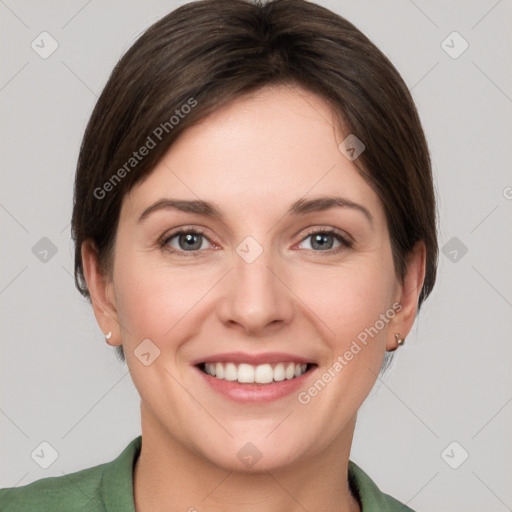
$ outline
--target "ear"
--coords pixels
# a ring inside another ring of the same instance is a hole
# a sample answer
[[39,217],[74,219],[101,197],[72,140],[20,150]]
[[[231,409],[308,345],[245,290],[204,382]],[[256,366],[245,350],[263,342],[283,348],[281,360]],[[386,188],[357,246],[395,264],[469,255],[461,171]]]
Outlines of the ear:
[[399,292],[395,302],[401,303],[402,308],[393,319],[390,325],[390,334],[387,341],[386,350],[391,351],[396,350],[397,346],[397,342],[395,338],[395,333],[399,334],[404,340],[409,333],[413,325],[416,315],[419,296],[421,292],[425,276],[426,262],[426,248],[423,241],[417,242],[409,256],[406,273],[403,284],[399,285]]
[[112,331],[112,336],[107,342],[112,345],[121,345],[121,339],[117,312],[113,287],[113,283],[108,276],[103,274],[99,268],[97,248],[92,240],[88,239],[82,243],[81,250],[82,261],[85,278],[90,295],[95,317],[100,328],[104,334]]

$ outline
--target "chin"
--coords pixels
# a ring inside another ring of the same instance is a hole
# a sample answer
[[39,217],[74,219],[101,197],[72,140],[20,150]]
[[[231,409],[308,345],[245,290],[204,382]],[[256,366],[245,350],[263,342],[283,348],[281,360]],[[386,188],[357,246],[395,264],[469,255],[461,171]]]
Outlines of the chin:
[[214,465],[226,471],[230,471],[240,473],[255,474],[279,470],[296,463],[301,457],[297,450],[298,443],[294,446],[280,447],[276,447],[274,443],[254,443],[250,441],[235,441],[228,443],[219,446],[223,449],[213,450],[211,446],[207,446],[207,451],[202,453],[202,456]]

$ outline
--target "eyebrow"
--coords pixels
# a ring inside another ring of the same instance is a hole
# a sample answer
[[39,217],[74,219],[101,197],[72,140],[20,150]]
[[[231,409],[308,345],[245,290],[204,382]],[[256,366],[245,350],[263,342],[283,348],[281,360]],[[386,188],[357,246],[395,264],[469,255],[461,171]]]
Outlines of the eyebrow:
[[[184,200],[168,198],[164,198],[157,201],[144,210],[140,217],[138,222],[141,223],[156,211],[172,209],[188,213],[200,215],[209,218],[214,218],[219,220],[223,220],[223,215],[220,208],[214,203],[201,200]],[[354,209],[363,213],[373,227],[373,218],[368,209],[359,204],[344,198],[337,196],[322,196],[311,199],[306,199],[302,198],[293,203],[285,214],[293,216],[302,216],[310,213],[324,211],[336,207],[349,208]]]

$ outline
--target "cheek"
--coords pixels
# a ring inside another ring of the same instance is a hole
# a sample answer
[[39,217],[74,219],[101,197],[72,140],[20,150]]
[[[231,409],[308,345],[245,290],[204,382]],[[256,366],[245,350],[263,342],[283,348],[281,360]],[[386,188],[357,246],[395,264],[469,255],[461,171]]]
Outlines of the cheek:
[[[326,326],[326,333],[336,349],[342,349],[362,332],[374,325],[379,319],[381,314],[386,314],[393,304],[394,279],[392,266],[387,265],[384,261],[376,261],[358,265],[350,265],[326,269],[316,274],[314,279],[304,280],[297,295],[303,298],[309,309],[317,316],[318,320]],[[379,322],[380,330],[385,331]]]
[[117,313],[124,330],[123,343],[132,347],[149,337],[162,351],[167,348],[188,323],[188,316],[194,308],[200,307],[201,299],[218,279],[209,272],[202,272],[187,266],[180,268],[169,268],[162,259],[155,266],[154,259],[143,253],[134,253],[119,259],[115,271]]

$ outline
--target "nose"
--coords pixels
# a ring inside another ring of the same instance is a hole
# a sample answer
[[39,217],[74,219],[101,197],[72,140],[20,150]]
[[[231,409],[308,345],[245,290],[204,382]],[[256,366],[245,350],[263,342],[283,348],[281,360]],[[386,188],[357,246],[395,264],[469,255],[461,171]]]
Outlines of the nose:
[[264,250],[252,263],[250,258],[245,258],[234,252],[233,263],[233,268],[227,277],[223,295],[218,304],[218,313],[223,323],[231,328],[236,328],[248,335],[261,336],[277,330],[290,323],[293,316],[293,294],[286,284],[286,273],[283,263],[276,260],[269,250]]

